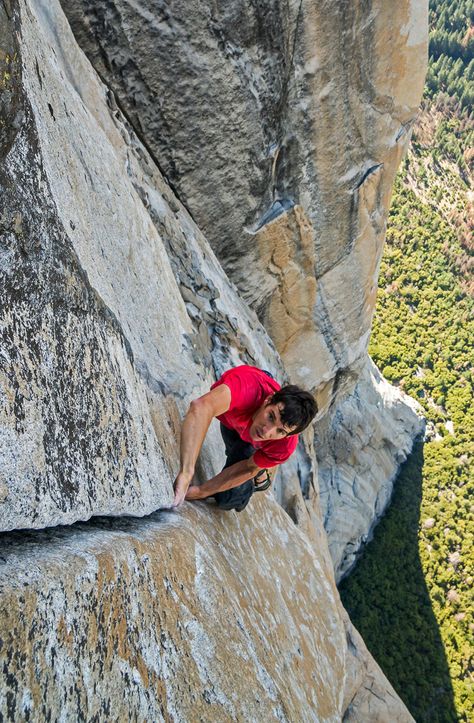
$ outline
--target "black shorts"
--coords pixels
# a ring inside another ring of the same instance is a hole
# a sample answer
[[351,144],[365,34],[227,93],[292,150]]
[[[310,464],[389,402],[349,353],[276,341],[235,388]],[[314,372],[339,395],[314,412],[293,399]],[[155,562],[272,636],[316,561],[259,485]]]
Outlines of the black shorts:
[[[233,488],[214,494],[217,505],[220,509],[242,511],[248,503],[255,489],[254,477]],[[225,444],[225,449],[227,458],[223,469],[224,469],[244,459],[249,459],[256,450],[252,445],[243,441],[235,431],[225,427],[221,422],[221,434]]]
[[[235,509],[237,511],[243,510],[248,503],[252,495],[256,490],[256,477],[253,477],[240,485],[229,490],[215,494],[216,503],[219,508],[227,510]],[[242,440],[235,430],[232,430],[226,427],[221,423],[220,428],[222,437],[225,444],[226,462],[223,468],[224,469],[242,460],[250,458],[256,450],[251,444]],[[258,489],[267,489],[270,483],[270,478],[268,477],[267,470],[263,470],[257,475],[261,483],[260,476],[265,473],[267,484],[260,484]],[[268,371],[263,370],[268,376],[273,377]]]

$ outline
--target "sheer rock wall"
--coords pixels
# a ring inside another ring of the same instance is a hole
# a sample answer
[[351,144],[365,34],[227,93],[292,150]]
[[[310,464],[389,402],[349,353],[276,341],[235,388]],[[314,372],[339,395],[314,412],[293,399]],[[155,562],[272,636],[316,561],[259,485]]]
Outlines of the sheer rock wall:
[[[203,720],[232,720],[236,718],[409,721],[408,713],[368,653],[340,605],[320,513],[314,440],[307,434],[294,458],[280,470],[275,493],[288,515],[270,497],[254,499],[243,514],[222,514],[208,504],[188,505],[181,513],[159,512],[144,520],[106,520],[70,525],[97,515],[143,515],[171,503],[173,478],[178,466],[179,421],[190,399],[205,391],[225,367],[244,361],[266,367],[282,381],[297,368],[290,363],[285,367],[269,335],[223,271],[203,234],[165,180],[154,160],[78,47],[58,4],[53,0],[20,0],[0,4],[1,75],[0,124],[1,245],[0,468],[0,521],[3,538],[0,580],[2,682],[1,713],[5,720],[125,716],[134,720],[186,720],[198,708]],[[276,219],[268,218],[251,240],[267,250],[282,236],[288,241],[270,254],[284,289],[297,292],[300,314],[275,296],[274,319],[286,307],[295,338],[312,327],[305,300],[317,303],[320,280],[311,274],[315,251],[307,206],[301,200]],[[213,431],[203,451],[198,478],[208,477],[222,462],[222,450]],[[357,378],[354,368],[339,378],[338,389],[350,388]],[[39,532],[23,528],[64,526]],[[233,673],[222,676],[227,660]],[[258,692],[247,684],[257,679]],[[314,327],[304,344],[311,345]]]
[[254,3],[247,0],[207,3],[112,0],[103,5],[87,0],[63,3],[76,37],[103,78],[114,89],[130,120],[151,150],[180,197],[210,241],[230,278],[257,312],[275,342],[291,378],[317,391],[323,409],[340,393],[352,391],[365,364],[390,195],[395,171],[406,148],[422,92],[427,60],[427,0],[352,2],[282,2]]
[[[422,91],[427,59],[427,2],[423,0],[356,2],[272,2],[262,5],[239,0],[229,3],[165,3],[112,0],[106,4],[76,0],[63,4],[79,43],[116,95],[127,116],[204,232],[243,298],[254,308],[272,339],[292,380],[316,391],[322,415],[330,408],[330,415],[316,426],[321,491],[324,502],[325,522],[338,576],[348,570],[389,500],[397,468],[423,427],[415,407],[399,393],[397,406],[385,402],[396,394],[386,382],[369,383],[373,376],[367,352],[392,183],[399,162],[406,149]],[[341,434],[344,441],[320,444],[324,438]],[[371,418],[376,431],[359,433],[367,424],[364,418]]]
[[2,530],[68,523],[94,514],[147,513],[172,501],[171,482],[177,470],[179,423],[189,400],[207,390],[217,374],[236,363],[256,363],[283,377],[284,371],[268,335],[225,277],[204,237],[176,198],[116,107],[112,95],[102,86],[75,42],[65,17],[47,3],[36,3],[35,14],[23,10],[20,44],[12,40],[9,70],[15,86],[5,117],[8,121],[0,179],[2,187],[2,366],[0,517]]
[[206,504],[189,505],[183,513],[158,512],[144,520],[95,520],[91,523],[47,531],[11,533],[3,540],[0,576],[0,657],[3,673],[0,713],[5,721],[84,720],[223,721],[247,720],[328,722],[381,720],[407,722],[412,720],[370,656],[340,605],[326,548],[319,556],[275,501],[256,500],[253,514],[211,512]]
[[388,383],[373,363],[369,362],[354,391],[320,422],[316,430],[315,447],[317,457],[321,512],[328,537],[337,582],[354,566],[365,544],[371,537],[373,528],[381,517],[389,503],[399,466],[405,461],[412,447],[413,439],[424,431],[424,423],[420,406],[416,401]]

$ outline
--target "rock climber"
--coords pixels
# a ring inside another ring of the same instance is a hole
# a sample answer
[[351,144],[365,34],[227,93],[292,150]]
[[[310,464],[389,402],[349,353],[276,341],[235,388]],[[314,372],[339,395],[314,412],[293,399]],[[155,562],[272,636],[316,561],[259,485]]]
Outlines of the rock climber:
[[[254,492],[267,489],[272,481],[267,470],[284,462],[295,451],[298,441],[298,434],[308,426],[318,411],[316,402],[311,394],[294,385],[280,386],[270,373],[252,366],[242,365],[227,371],[211,386],[211,390],[191,403],[182,425],[180,471],[174,483],[175,496],[173,506],[179,506],[184,500],[198,500],[213,496],[221,509],[242,511]],[[191,484],[198,455],[213,417],[219,420],[227,458],[224,468],[217,475],[200,485]]]

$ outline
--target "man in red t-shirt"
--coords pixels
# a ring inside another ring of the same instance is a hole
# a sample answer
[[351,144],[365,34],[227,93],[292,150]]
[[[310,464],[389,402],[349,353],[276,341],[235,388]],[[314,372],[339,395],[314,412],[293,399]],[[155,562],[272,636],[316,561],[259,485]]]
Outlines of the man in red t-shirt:
[[[317,412],[317,405],[312,395],[296,386],[290,385],[281,388],[269,373],[252,366],[243,365],[227,371],[211,386],[211,391],[191,403],[183,423],[181,438],[181,469],[175,481],[175,493],[174,506],[181,504],[183,500],[196,500],[214,496],[219,507],[239,511],[244,508],[254,491],[269,486],[260,484],[261,476],[268,469],[284,462],[295,451],[298,441],[298,434],[308,426]],[[227,461],[224,470],[200,486],[190,485],[194,472],[196,461],[213,416],[221,421],[221,431],[226,447]]]

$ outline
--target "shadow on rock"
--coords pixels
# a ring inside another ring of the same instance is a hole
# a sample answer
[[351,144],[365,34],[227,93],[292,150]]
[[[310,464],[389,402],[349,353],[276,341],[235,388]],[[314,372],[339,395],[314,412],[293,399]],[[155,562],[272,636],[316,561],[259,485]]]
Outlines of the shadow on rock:
[[418,441],[401,470],[396,483],[390,508],[375,530],[374,538],[367,548],[353,573],[342,581],[340,588],[341,598],[353,622],[363,637],[368,648],[418,723],[448,723],[457,721],[448,666],[437,622],[433,612],[418,551],[418,534],[424,462],[423,443]]

